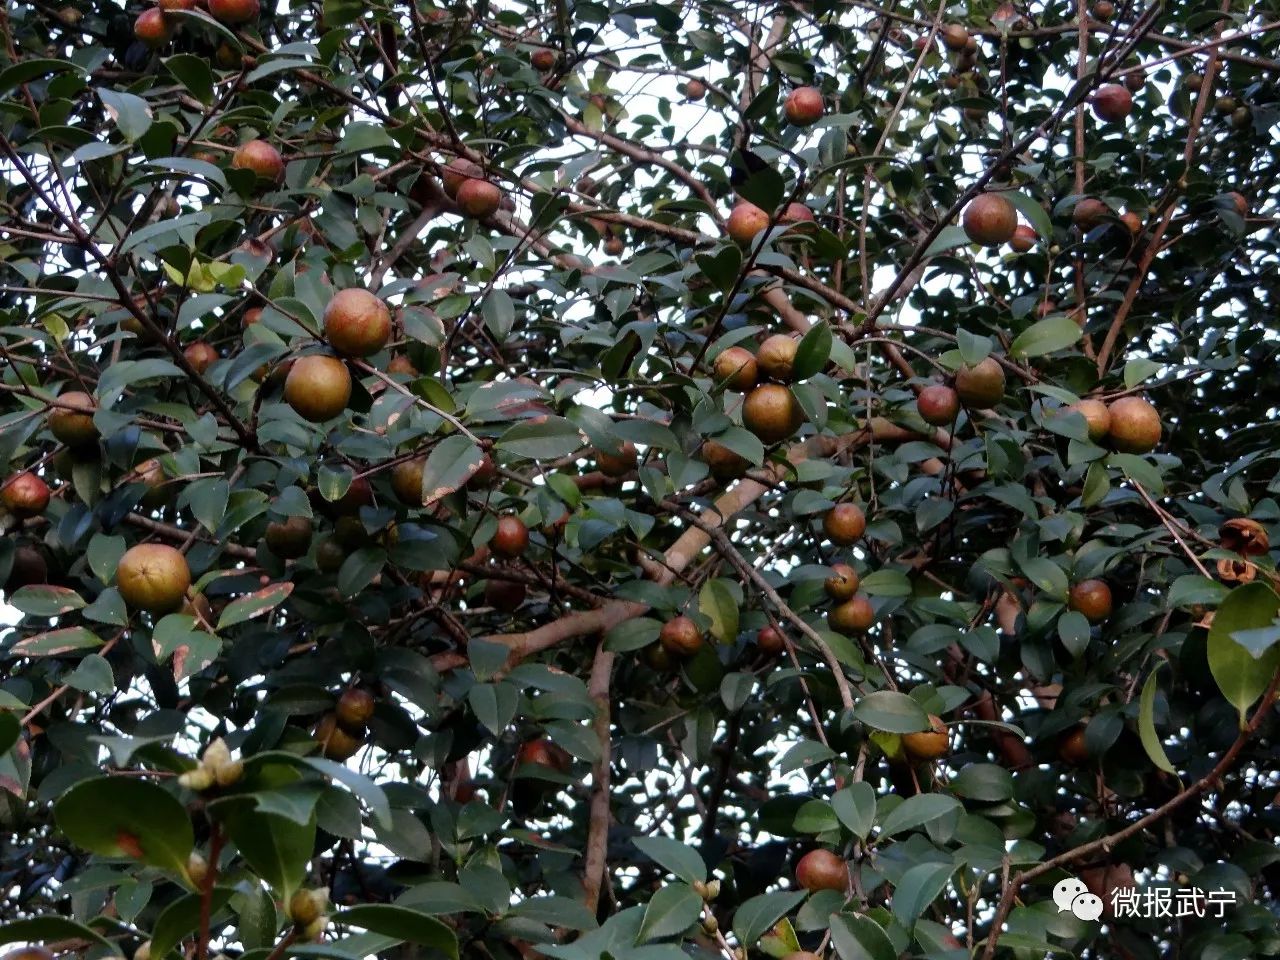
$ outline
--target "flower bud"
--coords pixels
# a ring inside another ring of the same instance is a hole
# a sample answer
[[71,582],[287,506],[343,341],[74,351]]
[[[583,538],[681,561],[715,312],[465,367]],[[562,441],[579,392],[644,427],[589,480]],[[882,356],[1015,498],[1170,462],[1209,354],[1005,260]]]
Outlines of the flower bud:
[[244,771],[243,761],[233,760],[221,764],[212,772],[219,787],[230,787],[242,779]]
[[328,915],[321,915],[304,927],[301,933],[301,937],[305,940],[316,941],[320,939],[329,921]]
[[709,936],[715,935],[719,930],[717,918],[713,914],[709,914],[702,922],[702,930]]
[[196,792],[202,792],[212,787],[215,782],[214,773],[207,768],[202,766],[185,772],[180,775],[178,781],[181,786]]
[[193,851],[188,856],[186,867],[187,875],[194,887],[202,886],[208,875],[209,865],[207,861],[200,853]]
[[716,899],[720,892],[720,881],[717,879],[711,879],[706,885],[706,891],[703,898],[707,901],[712,901]]
[[214,772],[221,766],[231,761],[231,752],[222,738],[215,738],[206,748],[201,758],[202,765]]
[[288,904],[288,915],[295,925],[301,928],[305,928],[317,921],[322,915],[328,900],[328,890],[323,888],[313,890],[301,889],[294,893]]

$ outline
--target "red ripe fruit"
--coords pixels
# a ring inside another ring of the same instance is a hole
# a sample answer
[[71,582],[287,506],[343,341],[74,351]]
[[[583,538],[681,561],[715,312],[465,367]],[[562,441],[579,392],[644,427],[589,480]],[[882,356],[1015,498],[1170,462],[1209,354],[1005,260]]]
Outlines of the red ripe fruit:
[[529,533],[526,524],[517,516],[509,514],[499,517],[496,531],[490,541],[489,547],[495,554],[510,559],[518,558],[525,552],[529,543]]
[[809,126],[817,122],[824,115],[825,107],[820,91],[813,87],[806,86],[797,88],[791,92],[784,105],[784,112],[788,121],[797,126]]
[[1095,115],[1104,122],[1118,122],[1123,120],[1131,113],[1133,102],[1131,93],[1125,86],[1117,84],[1108,84],[1099,88],[1093,97],[1092,104]]

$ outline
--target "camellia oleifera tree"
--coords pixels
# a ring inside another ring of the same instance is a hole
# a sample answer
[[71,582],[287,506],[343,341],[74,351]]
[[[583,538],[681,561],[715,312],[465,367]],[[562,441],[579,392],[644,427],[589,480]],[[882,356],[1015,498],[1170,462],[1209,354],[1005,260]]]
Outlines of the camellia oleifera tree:
[[[1277,47],[1275,6],[1170,2],[926,5],[843,2],[455,3],[14,0],[0,14],[0,446],[4,480],[0,575],[10,625],[0,637],[0,938],[23,957],[248,957],[644,958],[1253,957],[1280,953],[1276,576],[1268,539],[1277,522]],[[1214,893],[1228,908],[1160,913],[1158,891]]]

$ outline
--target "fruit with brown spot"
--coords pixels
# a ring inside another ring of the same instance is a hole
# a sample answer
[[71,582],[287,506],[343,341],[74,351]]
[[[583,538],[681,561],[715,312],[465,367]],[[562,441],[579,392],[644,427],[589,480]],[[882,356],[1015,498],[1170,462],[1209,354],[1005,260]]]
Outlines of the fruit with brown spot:
[[815,223],[816,219],[814,214],[808,206],[799,202],[791,202],[784,209],[779,218],[779,223],[791,225],[799,225]]
[[765,444],[774,444],[792,436],[803,421],[803,411],[791,390],[781,384],[763,384],[752,389],[743,402],[742,411],[743,422],[747,429],[753,433]]
[[947,48],[953,51],[959,51],[965,49],[970,39],[969,33],[963,25],[956,23],[949,23],[942,29],[941,36],[943,43]]
[[834,506],[824,515],[822,523],[823,531],[828,540],[839,546],[849,546],[857,542],[866,530],[866,520],[864,512],[856,503],[839,503]]
[[751,466],[751,462],[724,445],[713,439],[704,440],[701,450],[701,459],[707,464],[715,478],[722,481],[737,479],[744,476]]
[[1018,224],[1010,241],[1011,248],[1017,253],[1026,253],[1033,249],[1038,241],[1038,234],[1033,228],[1025,224]]
[[811,892],[826,890],[845,891],[848,885],[849,875],[847,862],[836,854],[826,849],[816,849],[804,855],[797,864],[795,870],[796,883],[802,888]]
[[44,480],[30,471],[23,471],[13,476],[6,481],[0,494],[0,500],[6,510],[19,520],[37,516],[44,512],[50,502],[50,488]]
[[674,655],[685,657],[695,654],[704,644],[705,640],[701,629],[687,616],[679,615],[666,622],[660,630],[659,641],[663,649]]
[[715,379],[733,390],[745,392],[755,386],[759,377],[757,360],[751,352],[741,346],[732,346],[719,353],[714,362],[713,368]]
[[904,734],[902,737],[903,747],[912,758],[918,761],[935,760],[945,755],[949,749],[947,727],[940,717],[930,714],[929,718],[930,730]]
[[794,89],[790,94],[784,104],[784,114],[790,123],[797,126],[810,126],[822,118],[825,112],[825,106],[821,91],[808,85]]
[[787,334],[775,334],[766,338],[757,351],[756,360],[758,371],[764,377],[782,383],[790,383],[793,378],[793,368],[799,345],[797,340]]
[[99,436],[99,432],[93,420],[93,414],[96,410],[96,403],[93,397],[86,393],[78,391],[72,391],[57,396],[58,406],[51,407],[48,416],[48,425],[51,431],[58,440],[72,447],[84,446],[96,442]]
[[345,364],[336,358],[324,355],[312,354],[295,359],[285,379],[284,399],[299,416],[312,423],[323,423],[336,417],[346,409],[352,390],[352,378]]
[[338,354],[349,357],[367,357],[383,349],[391,338],[392,326],[390,311],[384,302],[374,294],[362,288],[348,288],[339,291],[331,298],[323,313],[322,320],[325,337]]
[[471,160],[461,157],[456,157],[443,168],[441,174],[441,185],[446,195],[452,199],[456,199],[459,190],[463,183],[471,179],[484,179],[484,170]]
[[474,219],[485,219],[497,212],[501,205],[503,197],[501,189],[490,181],[479,179],[467,179],[459,186],[455,199],[459,208],[464,215]]
[[917,409],[922,419],[927,423],[934,426],[948,426],[954,422],[960,411],[960,399],[955,389],[945,384],[932,384],[922,389],[917,398]]
[[858,594],[848,600],[833,607],[828,613],[828,624],[831,629],[846,636],[850,636],[868,631],[875,622],[875,611],[869,600],[864,595]]
[[423,473],[426,461],[424,457],[416,457],[396,464],[391,471],[391,486],[397,497],[407,505],[418,507],[423,506],[424,502],[422,487]]
[[229,25],[241,24],[258,19],[260,12],[260,0],[207,0],[207,8],[210,15],[216,20]]
[[1109,409],[1106,404],[1099,400],[1091,398],[1086,398],[1065,408],[1068,411],[1080,414],[1086,421],[1089,439],[1095,443],[1099,442],[1107,436],[1110,428],[1111,417]]
[[320,744],[322,756],[337,762],[344,762],[356,754],[363,745],[363,739],[348,732],[341,727],[334,713],[326,713],[317,724],[313,732],[313,739]]
[[191,574],[185,556],[175,548],[164,544],[144,543],[135,546],[126,551],[118,562],[116,572],[116,587],[128,606],[151,613],[169,613],[181,608],[191,584]]
[[769,215],[761,208],[743,199],[734,206],[726,222],[726,231],[730,238],[740,245],[748,245],[764,230],[769,226],[770,220]]
[[196,373],[203,376],[210,366],[220,358],[217,350],[205,341],[196,341],[185,348],[183,352],[184,356]]
[[1150,452],[1158,446],[1163,432],[1158,412],[1147,400],[1136,396],[1126,396],[1113,401],[1109,406],[1110,419],[1109,434],[1112,443],[1117,450],[1127,453],[1142,454]]
[[962,404],[968,408],[984,409],[993,407],[1003,399],[1006,385],[1003,368],[995,358],[989,356],[972,366],[964,365],[955,374],[955,389]]
[[628,440],[620,444],[618,453],[611,453],[601,450],[594,452],[597,466],[601,473],[609,477],[616,478],[625,476],[636,469],[638,458],[636,446],[632,441]]
[[349,731],[361,731],[372,717],[377,703],[371,692],[358,686],[345,689],[339,697],[334,711],[339,724]]
[[1098,119],[1108,123],[1119,122],[1125,119],[1131,113],[1133,102],[1131,93],[1125,86],[1118,84],[1105,84],[1096,91],[1092,100],[1092,108]]
[[1099,623],[1110,617],[1113,608],[1111,591],[1107,583],[1099,579],[1087,579],[1072,586],[1069,591],[1068,604],[1070,609],[1080,612],[1091,623]]
[[285,163],[279,151],[269,143],[260,139],[254,139],[246,142],[237,148],[232,158],[231,165],[234,169],[250,170],[261,180],[279,184],[283,181],[285,173]]
[[1058,744],[1058,755],[1063,762],[1075,766],[1084,766],[1090,761],[1091,757],[1085,738],[1086,725],[1080,725],[1062,736]]
[[312,523],[307,517],[292,516],[282,521],[269,522],[264,537],[266,544],[273,554],[281,559],[290,560],[305,556],[310,547],[313,533]]
[[489,542],[489,547],[494,554],[509,559],[515,559],[523,555],[529,544],[529,531],[524,521],[514,514],[505,514],[498,518],[496,530]]
[[557,54],[554,50],[547,48],[539,48],[533,52],[530,58],[531,65],[537,70],[541,72],[549,71],[554,68],[558,60]]
[[1016,209],[1007,198],[998,193],[983,193],[974,198],[965,209],[962,219],[962,227],[967,237],[972,241],[988,247],[993,247],[1010,241],[1014,236],[1018,223]]
[[485,604],[503,613],[512,613],[522,605],[527,595],[527,584],[518,581],[491,578],[485,581],[484,600]]
[[756,645],[761,652],[769,656],[775,656],[780,654],[786,649],[783,634],[775,627],[770,625],[762,628],[758,631],[756,638]]
[[850,600],[855,594],[860,583],[860,578],[856,570],[848,564],[836,563],[831,566],[831,575],[824,580],[824,590],[827,596],[833,600],[841,602]]
[[571,759],[563,749],[548,739],[544,737],[527,741],[520,747],[517,756],[517,764],[538,766],[560,772],[567,772],[571,765]]
[[1106,203],[1096,198],[1086,197],[1079,200],[1073,209],[1072,218],[1074,224],[1084,230],[1092,229],[1105,221],[1113,213]]
[[148,8],[138,15],[134,23],[133,30],[135,38],[144,45],[153,50],[163,47],[172,39],[174,28],[164,15],[163,11],[158,8]]

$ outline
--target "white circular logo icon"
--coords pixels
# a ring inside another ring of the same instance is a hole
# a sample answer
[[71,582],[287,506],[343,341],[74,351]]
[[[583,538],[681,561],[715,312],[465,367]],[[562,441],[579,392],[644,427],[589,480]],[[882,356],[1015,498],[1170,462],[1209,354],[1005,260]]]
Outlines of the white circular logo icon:
[[1104,905],[1101,898],[1089,892],[1084,883],[1076,878],[1065,878],[1057,883],[1053,890],[1053,899],[1060,912],[1070,912],[1080,920],[1095,921],[1102,915]]

